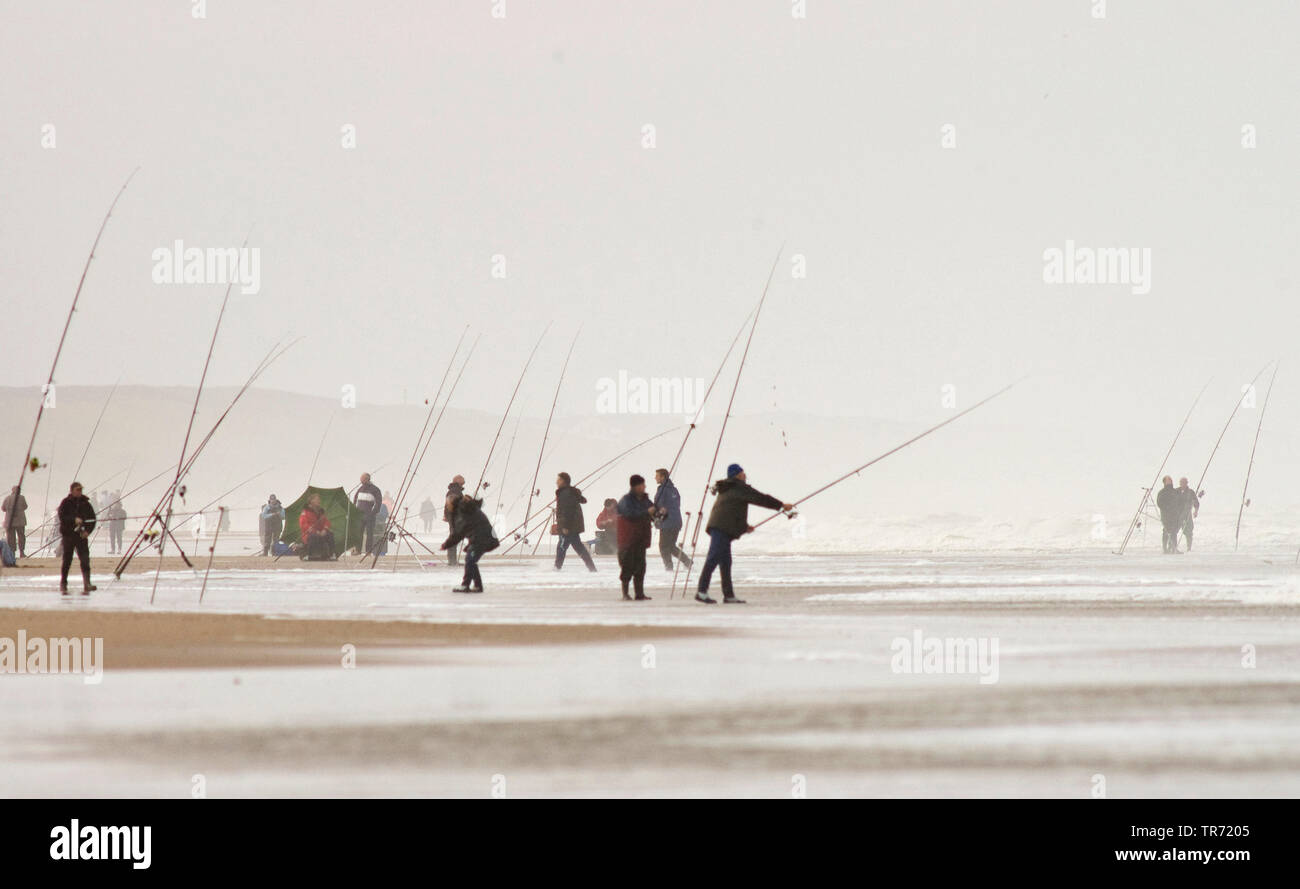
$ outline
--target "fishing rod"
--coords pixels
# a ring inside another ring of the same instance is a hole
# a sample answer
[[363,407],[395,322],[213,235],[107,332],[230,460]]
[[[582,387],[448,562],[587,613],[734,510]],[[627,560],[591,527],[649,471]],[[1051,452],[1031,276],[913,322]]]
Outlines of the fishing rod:
[[309,473],[308,486],[310,487],[322,448],[332,424],[333,419],[337,413],[337,408],[330,416],[324,431],[318,444]]
[[[723,417],[721,427],[697,514],[691,542],[691,556],[683,582],[682,593],[684,598],[690,577],[691,567],[694,563],[699,534],[701,528],[703,511],[727,426],[754,334],[778,263],[784,249],[784,245],[778,250],[758,304],[755,309],[746,344],[740,360],[728,405]],[[674,571],[673,586],[670,590],[670,599],[675,595],[677,570],[681,567],[678,559]]]
[[222,518],[224,517],[225,507],[220,507],[217,526],[213,536],[212,542],[209,548],[209,558],[203,578],[199,599],[199,604],[202,604],[215,553],[215,551],[221,528]]
[[177,481],[183,480],[229,414],[263,372],[298,342],[300,338],[283,347],[277,342],[268,352],[233,397],[230,402],[185,462],[177,469],[177,480],[170,485],[153,509],[149,520],[138,533],[131,546],[115,568],[113,574],[119,577],[141,546],[145,535],[157,521],[161,521],[161,513],[164,502],[177,490]]
[[730,356],[754,313],[752,308],[736,332],[715,374],[705,392],[675,456],[669,468],[669,477],[674,472],[686,445],[700,418],[708,399],[722,372]]
[[[791,504],[796,507],[810,499],[844,481],[859,474],[869,467],[900,451],[1002,395],[1023,381],[1026,377],[1022,377],[940,423],[936,424],[898,445],[838,477],[795,501]],[[793,519],[797,513],[792,510],[788,512],[776,512],[753,525],[754,530],[781,515]]]
[[1266,364],[1255,376],[1247,387],[1244,387],[1241,396],[1237,401],[1214,446],[1197,483],[1195,489],[1198,498],[1204,496],[1204,492],[1201,487],[1210,465],[1229,426],[1248,395],[1253,389],[1260,376],[1266,371],[1269,365]]
[[127,178],[113,199],[92,243],[91,249],[87,258],[56,348],[55,354],[47,380],[44,387],[17,485],[17,495],[21,495],[23,481],[32,458],[32,453],[50,389],[54,384],[54,380],[59,361],[89,270],[102,235],[117,203],[139,169],[137,166]]
[[[410,484],[407,489],[408,494],[429,447],[462,377],[477,347],[480,337],[477,335],[459,369],[440,411],[430,430],[410,475]],[[395,516],[398,508],[403,505],[406,494],[402,494],[402,500],[394,502],[394,506],[389,515],[389,522],[385,528],[385,538],[389,532],[391,525],[396,522]],[[377,563],[378,553],[373,556],[371,567],[374,568]]]
[[[47,512],[43,512],[43,517],[41,522],[34,530],[32,536],[39,538],[40,533],[50,524],[50,518]],[[129,472],[129,467],[114,473],[99,483],[89,489],[93,492],[104,486],[108,482],[125,472]],[[48,546],[46,543],[28,557],[33,557]],[[48,510],[48,502],[44,508]]]
[[1189,420],[1194,410],[1211,382],[1207,381],[1194,400],[1167,451],[1160,465],[1150,486],[1144,489],[1143,496],[1123,538],[1119,550],[1114,553],[1119,556],[1123,554],[1131,538],[1154,488],[1155,484],[1159,482],[1165,466]]
[[[178,461],[177,477],[173,482],[166,499],[166,517],[163,521],[163,527],[165,531],[170,521],[174,498],[184,463],[198,408],[218,336],[234,284],[233,277],[225,292],[213,331],[191,412]],[[161,544],[159,548],[160,569],[155,575],[153,591],[151,595],[151,605],[156,594],[157,583],[161,572],[161,561],[165,547]],[[247,244],[247,235],[240,249],[241,255]]]
[[[521,405],[521,409],[517,417],[511,440],[507,452],[505,463],[498,486],[498,497],[497,512],[501,514],[503,501],[502,494],[507,476],[514,445],[523,416],[523,405]],[[514,505],[512,502],[512,509]]]
[[120,382],[120,376],[119,380],[115,382],[103,405],[91,432],[80,460],[73,474],[74,479],[78,477],[94,438],[109,404]]
[[1260,433],[1269,398],[1280,362],[1280,360],[1274,363],[1274,368],[1261,410],[1252,447],[1248,469],[1243,487],[1242,498],[1239,509],[1234,536],[1234,552],[1239,544],[1239,535],[1244,508],[1250,504],[1247,495],[1249,483]]
[[[680,429],[679,424],[669,428],[635,444],[599,466],[577,481],[574,486],[580,487],[585,484],[597,474],[611,466],[632,452],[648,444]],[[505,536],[514,535],[515,539],[507,548],[497,555],[503,556],[521,542],[527,543],[527,537],[515,533],[522,529],[527,529],[534,519],[548,510],[556,502],[554,497],[533,514],[526,517],[524,521],[507,532]]]
[[491,446],[481,474],[472,496],[477,497],[478,490],[482,486],[483,480],[502,430],[524,377],[531,362],[551,326],[549,321],[530,353],[519,376]]
[[409,484],[413,484],[411,472],[431,421],[447,379],[469,329],[468,323],[459,337],[452,355],[441,379],[438,388],[426,414],[425,420],[403,476],[398,489],[398,501],[403,501]]
[[[571,357],[581,331],[581,325],[573,339],[564,361],[544,430],[544,434],[534,475],[529,490],[529,495],[526,502],[525,515],[529,514],[534,491],[536,486],[554,413],[558,399]],[[540,537],[537,544],[540,545]]]

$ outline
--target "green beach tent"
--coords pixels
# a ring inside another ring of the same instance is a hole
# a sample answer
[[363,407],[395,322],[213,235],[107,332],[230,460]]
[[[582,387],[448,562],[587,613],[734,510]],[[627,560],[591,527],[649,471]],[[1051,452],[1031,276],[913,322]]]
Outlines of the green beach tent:
[[335,555],[341,555],[345,550],[362,547],[361,513],[350,501],[344,487],[328,488],[309,486],[293,503],[285,506],[285,524],[281,538],[285,543],[294,544],[300,541],[299,517],[313,493],[319,495],[335,537]]

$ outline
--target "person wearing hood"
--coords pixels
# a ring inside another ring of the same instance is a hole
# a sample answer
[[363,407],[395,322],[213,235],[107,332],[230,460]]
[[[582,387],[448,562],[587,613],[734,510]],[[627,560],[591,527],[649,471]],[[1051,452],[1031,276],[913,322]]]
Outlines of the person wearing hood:
[[673,570],[673,557],[677,559],[689,569],[693,562],[676,543],[683,527],[679,493],[669,476],[669,471],[664,468],[656,469],[655,478],[658,486],[654,498],[655,523],[659,530],[659,552],[667,571]]
[[92,583],[89,554],[89,538],[96,525],[96,513],[90,501],[85,495],[81,484],[74,481],[70,487],[68,496],[59,504],[57,511],[59,530],[62,537],[62,555],[60,589],[61,595],[68,595],[68,575],[74,552],[78,558],[83,578],[83,596],[97,589]]
[[557,475],[556,505],[555,522],[559,537],[555,561],[555,570],[561,570],[568,548],[572,547],[582,560],[589,571],[594,573],[597,569],[581,537],[586,528],[582,507],[587,501],[580,490],[572,485],[570,475],[566,472],[562,472]]
[[597,554],[608,555],[617,553],[616,541],[617,523],[617,500],[613,498],[606,498],[603,503],[603,508],[596,519],[596,540],[593,551]]
[[467,542],[464,557],[464,572],[461,585],[452,590],[458,593],[482,593],[484,589],[478,563],[481,557],[499,546],[491,521],[482,511],[482,501],[461,493],[453,501],[448,497],[451,511],[451,532],[440,548],[451,551],[463,540]]
[[706,604],[716,604],[716,600],[708,596],[709,583],[715,568],[719,569],[725,604],[745,604],[735,596],[731,575],[732,560],[731,542],[753,529],[748,522],[748,508],[751,504],[775,510],[790,512],[794,507],[748,486],[746,473],[740,465],[733,463],[728,468],[726,478],[714,483],[716,497],[705,528],[710,538],[709,550],[699,578],[696,600]]
[[271,494],[260,512],[260,538],[262,546],[261,555],[265,556],[269,555],[275,543],[281,535],[285,518],[285,510],[275,494]]
[[[454,506],[463,494],[465,482],[464,476],[456,475],[448,486],[444,501],[443,519],[450,527],[453,523],[453,514]],[[453,546],[447,549],[448,565],[458,565],[458,556],[457,547]]]
[[1178,547],[1178,534],[1182,526],[1184,509],[1184,500],[1175,487],[1171,476],[1165,476],[1162,481],[1163,486],[1156,499],[1156,504],[1161,516],[1162,530],[1162,546],[1164,554],[1180,554]]
[[629,593],[629,581],[633,586],[637,602],[651,599],[644,594],[644,578],[646,570],[646,552],[651,543],[653,504],[645,490],[645,480],[642,476],[634,474],[629,479],[630,490],[617,503],[617,542],[623,600],[631,600]]

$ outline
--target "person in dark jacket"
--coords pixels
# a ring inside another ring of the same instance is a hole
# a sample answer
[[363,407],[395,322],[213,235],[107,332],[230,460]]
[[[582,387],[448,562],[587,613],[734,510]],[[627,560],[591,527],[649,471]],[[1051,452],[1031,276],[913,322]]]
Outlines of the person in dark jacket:
[[617,537],[618,557],[623,600],[629,600],[629,581],[633,585],[636,601],[650,600],[644,593],[644,578],[646,570],[646,552],[651,543],[653,504],[646,491],[645,479],[639,475],[632,475],[629,480],[630,490],[617,503]]
[[1194,525],[1194,521],[1199,513],[1199,498],[1197,492],[1189,487],[1189,480],[1185,476],[1179,480],[1178,492],[1182,500],[1183,513],[1180,528],[1186,539],[1186,551],[1190,552],[1192,548]]
[[617,550],[616,542],[617,524],[617,500],[610,498],[605,498],[603,508],[596,520],[596,539],[593,552],[601,555],[616,554]]
[[482,501],[460,493],[451,507],[451,533],[440,549],[452,550],[463,540],[468,541],[464,556],[464,572],[461,585],[452,591],[460,593],[483,593],[483,583],[478,564],[481,557],[499,546],[491,521],[482,511]]
[[15,485],[9,495],[5,497],[1,508],[4,514],[5,535],[8,545],[15,555],[26,558],[25,547],[26,539],[25,534],[27,502],[19,486]]
[[1162,480],[1163,486],[1156,499],[1156,504],[1160,513],[1163,532],[1162,537],[1163,552],[1167,554],[1178,554],[1177,537],[1183,521],[1183,499],[1174,486],[1172,477],[1166,476]]
[[692,561],[676,543],[683,527],[682,513],[680,507],[680,494],[671,480],[667,469],[661,468],[656,470],[655,477],[658,486],[654,497],[655,523],[659,530],[659,552],[666,570],[673,570],[673,560],[674,556],[687,567],[691,567]]
[[741,466],[733,463],[728,467],[727,478],[714,483],[716,498],[710,513],[706,529],[710,538],[710,547],[699,579],[696,601],[714,605],[717,601],[708,596],[708,588],[713,571],[716,567],[720,573],[725,603],[744,604],[735,595],[731,577],[731,542],[753,529],[748,522],[748,508],[750,504],[788,512],[793,509],[793,505],[756,490],[747,484],[747,477]]
[[69,495],[58,505],[57,514],[63,544],[60,589],[61,595],[68,595],[68,575],[74,551],[78,558],[83,578],[83,596],[97,589],[91,582],[89,552],[89,538],[95,527],[96,515],[92,504],[84,494],[82,485],[75,481],[70,486]]
[[[449,526],[449,531],[453,521],[453,512],[455,504],[463,494],[465,482],[464,476],[456,475],[448,486],[447,493],[444,500],[443,519]],[[447,551],[449,565],[458,565],[457,547],[453,545]]]
[[370,554],[374,546],[375,529],[383,494],[378,487],[371,482],[371,477],[369,473],[361,473],[360,482],[353,498],[353,504],[361,514],[362,540],[365,554]]
[[568,548],[572,547],[582,560],[590,572],[595,572],[597,569],[581,537],[586,528],[582,507],[587,502],[580,489],[572,486],[570,474],[561,471],[556,478],[556,522],[559,538],[556,551],[555,570],[561,570]]

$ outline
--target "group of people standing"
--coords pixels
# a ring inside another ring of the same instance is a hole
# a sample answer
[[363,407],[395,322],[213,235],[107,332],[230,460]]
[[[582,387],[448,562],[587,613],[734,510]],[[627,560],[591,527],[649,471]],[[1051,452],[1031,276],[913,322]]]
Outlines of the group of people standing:
[[[677,543],[684,526],[679,494],[666,468],[655,470],[657,488],[653,498],[648,494],[645,478],[637,473],[629,477],[629,489],[619,500],[607,499],[597,521],[597,550],[612,538],[618,561],[622,598],[628,601],[650,601],[645,593],[646,555],[652,544],[654,528],[659,530],[658,550],[666,570],[674,570],[674,560],[690,568],[693,562]],[[724,603],[744,603],[735,594],[731,572],[731,543],[752,529],[748,522],[748,506],[755,505],[788,512],[794,507],[751,487],[742,466],[731,464],[726,477],[714,483],[715,500],[706,529],[710,538],[709,550],[697,584],[696,600],[706,604],[717,604],[708,592],[714,570],[720,572]],[[443,515],[452,528],[441,548],[453,554],[461,541],[466,541],[464,577],[454,593],[480,593],[484,589],[478,559],[500,546],[491,522],[482,509],[482,501],[464,493],[464,478],[458,475],[449,487]],[[586,529],[583,506],[588,501],[566,471],[557,475],[552,535],[557,538],[554,570],[562,570],[568,551],[572,549],[591,573],[598,570],[583,538]]]
[[1162,525],[1162,546],[1164,554],[1180,554],[1178,547],[1178,539],[1180,531],[1186,539],[1186,551],[1190,552],[1192,548],[1194,525],[1194,520],[1198,516],[1200,502],[1198,493],[1190,487],[1188,478],[1184,477],[1179,480],[1179,485],[1175,487],[1171,476],[1165,476],[1162,481],[1163,486],[1156,499]]

